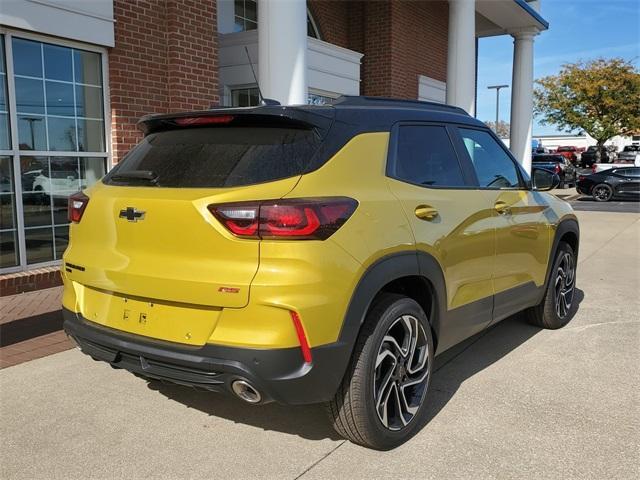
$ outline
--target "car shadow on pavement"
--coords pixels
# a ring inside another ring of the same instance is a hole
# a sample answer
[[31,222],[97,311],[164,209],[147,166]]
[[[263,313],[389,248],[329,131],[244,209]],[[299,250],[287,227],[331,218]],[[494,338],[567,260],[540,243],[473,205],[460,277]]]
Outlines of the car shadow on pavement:
[[[148,387],[173,400],[209,415],[256,427],[265,430],[277,431],[298,436],[310,440],[341,439],[331,427],[322,405],[294,406],[286,406],[273,403],[257,406],[248,405],[234,398],[214,393],[198,391],[186,387],[149,380]],[[437,415],[446,405],[456,393],[461,384],[469,378],[493,364],[526,342],[542,330],[526,322],[523,314],[517,314],[493,326],[443,353],[436,358],[427,414],[425,424]],[[580,304],[584,298],[583,291],[576,288],[576,304]],[[573,309],[572,318],[575,314],[577,308]]]

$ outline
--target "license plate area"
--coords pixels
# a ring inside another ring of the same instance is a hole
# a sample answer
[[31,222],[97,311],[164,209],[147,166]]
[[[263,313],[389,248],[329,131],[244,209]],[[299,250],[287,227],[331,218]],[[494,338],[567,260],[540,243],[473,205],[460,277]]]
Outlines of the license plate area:
[[216,307],[203,306],[153,300],[136,297],[132,298],[118,293],[107,292],[85,286],[81,288],[83,294],[78,296],[80,311],[85,319],[98,324],[126,332],[156,339],[192,345],[203,345],[210,337],[216,326],[221,309]]

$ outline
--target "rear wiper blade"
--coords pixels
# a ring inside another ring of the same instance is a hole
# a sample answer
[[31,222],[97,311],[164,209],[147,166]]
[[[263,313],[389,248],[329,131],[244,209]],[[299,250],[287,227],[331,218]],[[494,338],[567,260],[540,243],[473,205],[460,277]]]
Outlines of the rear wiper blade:
[[115,172],[111,177],[112,180],[117,182],[120,181],[131,181],[129,180],[147,182],[157,186],[158,179],[158,175],[154,172],[149,170],[130,170],[132,171],[119,172]]

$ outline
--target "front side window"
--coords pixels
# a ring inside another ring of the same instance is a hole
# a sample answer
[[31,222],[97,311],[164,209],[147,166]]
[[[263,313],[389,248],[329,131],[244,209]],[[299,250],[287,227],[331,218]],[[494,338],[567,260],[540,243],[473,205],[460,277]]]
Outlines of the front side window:
[[516,165],[506,152],[490,134],[484,131],[480,130],[460,128],[459,130],[463,141],[477,175],[480,187],[495,189],[513,189],[522,188]]
[[396,158],[391,172],[392,177],[415,184],[424,186],[455,187],[464,186],[465,182],[458,159],[450,139],[445,128],[441,126],[404,125],[399,127]]

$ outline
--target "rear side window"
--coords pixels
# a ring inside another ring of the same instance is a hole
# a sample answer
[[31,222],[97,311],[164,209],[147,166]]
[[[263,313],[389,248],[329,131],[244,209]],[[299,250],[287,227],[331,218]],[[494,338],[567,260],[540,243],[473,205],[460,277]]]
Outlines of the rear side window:
[[613,171],[613,173],[623,176],[634,177],[640,177],[640,168],[627,168],[623,169],[618,169]]
[[399,127],[397,143],[397,152],[391,175],[395,178],[415,184],[427,186],[452,187],[465,186],[462,171],[452,144],[445,128],[440,126],[404,125]]
[[[139,145],[133,148],[105,179],[107,184],[146,186],[210,188],[250,185],[300,175],[309,164],[320,143],[320,139],[314,130],[298,128],[248,127],[222,127],[190,128],[157,132],[146,136]],[[147,178],[141,178],[137,172],[148,174]],[[153,178],[153,182],[144,181]]]

